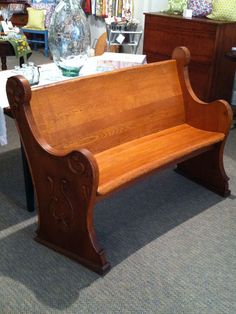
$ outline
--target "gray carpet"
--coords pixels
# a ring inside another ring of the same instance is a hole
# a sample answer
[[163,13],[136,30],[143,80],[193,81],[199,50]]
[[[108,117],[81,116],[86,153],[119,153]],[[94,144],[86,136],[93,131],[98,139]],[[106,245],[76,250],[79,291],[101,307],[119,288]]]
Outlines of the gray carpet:
[[[28,213],[25,209],[25,200],[19,140],[12,119],[7,119],[9,145],[0,147],[0,314],[23,313],[163,313],[236,314],[236,308],[236,129],[231,130],[229,140],[226,146],[225,161],[226,169],[230,179],[231,197],[224,199],[202,187],[180,176],[170,169],[141,182],[131,188],[121,191],[98,205],[95,210],[95,224],[99,239],[105,249],[112,268],[109,273],[101,277],[67,258],[62,256],[35,242],[33,238],[36,227],[36,213]],[[37,64],[48,62],[39,52],[32,55]],[[14,67],[15,59],[10,57],[9,66]]]
[[137,184],[131,188],[124,190],[105,200],[96,207],[95,225],[100,241],[105,248],[113,269],[103,278],[67,258],[62,256],[35,242],[33,238],[36,227],[36,214],[25,211],[25,203],[20,151],[18,138],[12,121],[7,119],[9,145],[0,149],[0,279],[0,313],[147,313],[213,313],[236,313],[236,154],[236,129],[232,130],[226,148],[225,161],[227,172],[231,178],[230,185],[232,194],[228,199],[224,199],[196,184],[178,175],[170,169]]

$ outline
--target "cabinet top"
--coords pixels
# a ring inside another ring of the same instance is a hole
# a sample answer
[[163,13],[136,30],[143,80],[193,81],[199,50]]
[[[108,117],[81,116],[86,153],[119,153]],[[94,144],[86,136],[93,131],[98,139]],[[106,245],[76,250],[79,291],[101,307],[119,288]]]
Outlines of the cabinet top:
[[181,15],[164,13],[165,12],[147,12],[143,14],[146,16],[156,16],[166,18],[179,19],[188,21],[205,23],[210,24],[236,24],[236,21],[225,21],[215,20],[209,19],[205,17],[198,17],[186,18]]

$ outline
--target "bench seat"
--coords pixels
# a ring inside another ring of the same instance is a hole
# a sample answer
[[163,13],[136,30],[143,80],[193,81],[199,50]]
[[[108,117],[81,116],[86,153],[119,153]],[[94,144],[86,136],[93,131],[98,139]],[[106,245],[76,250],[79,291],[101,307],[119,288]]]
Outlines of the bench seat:
[[224,170],[223,157],[224,147],[232,121],[232,111],[228,103],[222,100],[205,103],[198,99],[191,88],[187,70],[190,57],[188,49],[184,47],[179,47],[174,50],[172,60],[139,66],[65,81],[31,90],[29,83],[22,76],[10,77],[7,83],[7,92],[10,106],[17,125],[30,168],[37,197],[39,219],[36,240],[41,243],[75,260],[100,274],[104,274],[110,267],[104,251],[99,244],[94,226],[94,206],[101,199],[143,177],[171,166],[178,172],[224,197],[230,194],[228,183],[229,179]]
[[102,196],[110,193],[115,190],[140,177],[160,168],[164,165],[168,166],[195,152],[196,154],[199,149],[208,148],[210,146],[223,140],[225,135],[222,133],[205,131],[192,127],[186,123],[175,127],[170,128],[120,145],[95,155],[99,170],[99,184],[97,193]]

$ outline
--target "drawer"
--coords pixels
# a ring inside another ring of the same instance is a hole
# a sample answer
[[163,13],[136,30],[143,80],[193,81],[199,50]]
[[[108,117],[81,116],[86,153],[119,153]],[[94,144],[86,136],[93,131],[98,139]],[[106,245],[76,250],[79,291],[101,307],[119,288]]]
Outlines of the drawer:
[[[163,55],[170,56],[174,48],[178,46],[186,46],[190,51],[192,59],[201,62],[210,63],[215,50],[215,40],[217,29],[216,25],[201,23],[179,19],[171,18],[165,18],[153,16],[146,16],[144,40],[144,50],[151,52],[158,52],[158,54]],[[192,36],[193,32],[195,36]]]
[[[152,62],[164,60],[170,58],[173,51],[177,46],[185,46],[190,50],[191,56],[191,61],[189,67],[189,76],[193,89],[199,98],[205,101],[211,101],[217,99],[224,99],[231,102],[233,82],[234,80],[235,65],[226,59],[225,54],[235,45],[236,39],[236,22],[218,21],[212,20],[205,18],[197,18],[187,19],[180,16],[170,15],[162,13],[146,13],[145,18],[144,45],[144,52],[147,56],[148,62]],[[236,101],[234,96],[233,101]]]
[[212,75],[213,67],[207,64],[200,63],[192,61],[189,66],[189,77],[191,84],[193,90],[197,97],[203,101],[209,102],[214,100],[214,96],[212,94],[212,90],[211,86],[212,82]]
[[166,55],[160,54],[159,53],[147,50],[144,50],[143,53],[144,54],[147,56],[147,62],[149,63],[161,61],[167,60],[171,58],[171,56],[170,55]]
[[[206,101],[210,101],[214,99],[211,95],[211,89],[210,87],[211,85],[212,65],[207,63],[197,62],[193,60],[192,59],[189,65],[189,76],[192,88],[195,93],[201,100]],[[147,51],[144,51],[145,54],[147,54],[147,61],[148,63],[161,61],[165,60],[170,59],[170,57],[156,53],[151,53]]]
[[19,26],[23,26],[27,24],[28,19],[28,15],[26,14],[14,14],[11,19],[13,25]]

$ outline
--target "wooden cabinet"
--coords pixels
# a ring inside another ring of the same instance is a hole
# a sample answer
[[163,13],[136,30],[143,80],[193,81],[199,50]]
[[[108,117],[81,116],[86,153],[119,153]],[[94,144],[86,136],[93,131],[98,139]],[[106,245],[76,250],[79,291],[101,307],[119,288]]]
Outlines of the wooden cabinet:
[[191,58],[189,69],[190,80],[194,91],[201,100],[210,101],[217,99],[224,99],[230,102],[231,98],[235,69],[231,61],[224,56],[230,50],[232,46],[236,46],[236,22],[229,22],[215,21],[205,18],[197,18],[187,19],[180,16],[170,15],[162,13],[145,13],[145,20],[144,43],[144,54],[146,54],[148,62],[152,62],[169,59],[174,48],[178,46],[186,46],[190,50]]
[[22,13],[14,14],[11,19],[12,24],[15,26],[21,27],[26,25],[28,21],[28,16],[27,11],[26,13]]

